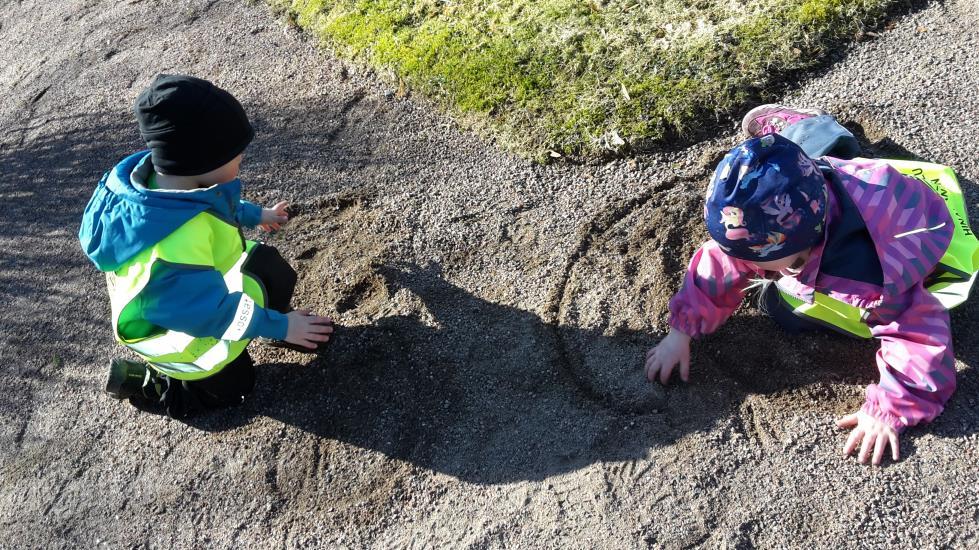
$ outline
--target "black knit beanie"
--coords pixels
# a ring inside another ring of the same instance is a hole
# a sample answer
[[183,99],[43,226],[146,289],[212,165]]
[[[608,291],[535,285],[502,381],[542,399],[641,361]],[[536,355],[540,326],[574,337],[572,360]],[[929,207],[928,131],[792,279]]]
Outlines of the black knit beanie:
[[140,132],[152,154],[152,161],[156,170],[164,174],[183,176],[203,174],[220,167],[234,158],[245,149],[254,136],[254,131],[240,103],[229,93],[205,80],[189,76],[160,74],[137,98],[134,109]]

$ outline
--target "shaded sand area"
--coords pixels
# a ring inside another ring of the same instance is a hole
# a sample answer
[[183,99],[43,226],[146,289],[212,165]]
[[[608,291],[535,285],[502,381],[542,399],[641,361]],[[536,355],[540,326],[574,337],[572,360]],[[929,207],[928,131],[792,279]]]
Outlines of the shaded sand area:
[[[708,175],[719,154],[736,142],[733,122],[716,128],[717,139],[680,150],[597,166],[537,166],[507,155],[461,131],[421,100],[405,100],[368,72],[337,62],[257,5],[228,0],[167,2],[74,0],[24,1],[0,6],[0,306],[0,547],[450,547],[934,546],[975,547],[979,542],[979,341],[976,302],[953,313],[960,386],[943,416],[931,426],[911,430],[902,438],[903,461],[881,468],[864,467],[838,455],[844,439],[831,418],[860,407],[863,387],[875,379],[874,345],[827,336],[788,338],[750,307],[695,349],[691,384],[664,388],[641,380],[641,355],[664,333],[667,300],[679,283],[686,259],[704,235],[698,219]],[[287,230],[270,238],[302,275],[295,304],[336,316],[342,328],[322,359],[256,346],[260,386],[244,406],[184,424],[110,400],[99,392],[104,365],[115,353],[103,280],[83,256],[74,237],[85,202],[104,169],[141,145],[129,109],[139,90],[159,71],[186,72],[212,79],[242,99],[259,133],[245,161],[246,195],[257,202],[292,199],[297,215]],[[979,77],[979,8],[970,0],[939,3],[911,15],[807,83],[787,100],[834,110],[878,154],[919,156],[957,167],[974,213],[979,211]]]

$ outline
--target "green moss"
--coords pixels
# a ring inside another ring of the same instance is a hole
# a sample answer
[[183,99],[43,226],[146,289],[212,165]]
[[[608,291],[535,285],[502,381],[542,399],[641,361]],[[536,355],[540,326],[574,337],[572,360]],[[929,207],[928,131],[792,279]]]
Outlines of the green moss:
[[776,84],[783,74],[815,65],[826,48],[854,35],[863,25],[878,20],[896,0],[760,0],[737,4],[724,0],[519,0],[497,1],[463,0],[267,0],[340,54],[392,72],[417,91],[435,99],[471,121],[491,128],[503,144],[532,156],[551,149],[588,157],[621,148],[621,140],[642,147],[658,144],[668,136],[686,136],[697,130],[699,116],[729,114]]

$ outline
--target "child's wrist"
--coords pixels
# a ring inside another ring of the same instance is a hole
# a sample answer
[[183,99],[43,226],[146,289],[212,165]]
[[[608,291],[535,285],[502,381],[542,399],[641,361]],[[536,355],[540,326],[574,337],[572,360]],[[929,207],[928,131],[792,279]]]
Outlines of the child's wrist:
[[907,426],[903,423],[899,417],[888,413],[880,409],[880,407],[875,403],[868,401],[861,407],[861,411],[887,426],[893,429],[898,433],[902,433]]
[[670,335],[675,337],[680,338],[688,342],[691,340],[691,337],[683,331],[675,327],[671,327]]

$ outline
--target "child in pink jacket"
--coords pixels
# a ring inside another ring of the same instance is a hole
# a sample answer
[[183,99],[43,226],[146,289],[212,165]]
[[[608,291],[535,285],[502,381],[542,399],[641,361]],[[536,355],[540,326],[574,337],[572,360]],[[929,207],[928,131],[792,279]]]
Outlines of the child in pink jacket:
[[[670,333],[647,353],[646,376],[666,384],[676,364],[684,382],[689,377],[689,341],[717,330],[739,306],[753,278],[779,279],[763,287],[762,308],[790,333],[827,326],[802,314],[785,300],[811,304],[818,294],[859,309],[867,335],[881,340],[876,358],[881,380],[867,387],[865,405],[858,411],[837,420],[837,425],[852,430],[842,450],[847,456],[860,446],[859,462],[879,464],[888,446],[895,461],[899,458],[899,434],[907,427],[936,419],[955,388],[955,370],[947,309],[925,288],[926,278],[934,272],[953,237],[954,223],[947,204],[923,182],[904,175],[882,160],[812,159],[794,142],[774,132],[794,122],[824,114],[768,105],[761,114],[750,113],[744,129],[755,136],[730,151],[717,168],[707,192],[704,217],[711,240],[700,247],[691,260],[682,288],[670,301]],[[815,125],[836,127],[840,134],[849,134],[831,119]],[[850,137],[841,141],[850,149],[856,142]]]

